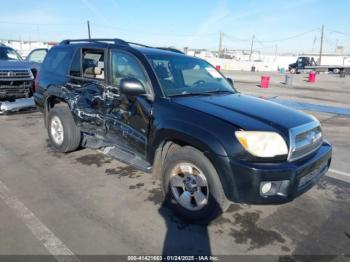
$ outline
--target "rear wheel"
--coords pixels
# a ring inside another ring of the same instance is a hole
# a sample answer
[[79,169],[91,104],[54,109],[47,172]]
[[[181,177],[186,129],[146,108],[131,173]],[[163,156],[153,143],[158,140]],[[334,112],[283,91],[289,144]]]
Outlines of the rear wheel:
[[337,68],[336,68],[331,71],[335,74],[339,74],[341,70]]
[[291,74],[295,74],[296,72],[296,68],[291,68],[290,71]]
[[218,175],[210,160],[206,158],[203,153],[192,147],[186,146],[177,149],[169,154],[165,160],[162,178],[162,184],[167,204],[173,209],[178,216],[187,221],[206,224],[208,223],[226,210],[228,206],[228,201],[225,195]]
[[72,151],[76,150],[79,146],[81,141],[81,134],[80,130],[76,125],[70,110],[68,106],[59,104],[55,106],[52,110],[49,111],[47,128],[48,130],[48,134],[51,145],[58,151],[63,153]]

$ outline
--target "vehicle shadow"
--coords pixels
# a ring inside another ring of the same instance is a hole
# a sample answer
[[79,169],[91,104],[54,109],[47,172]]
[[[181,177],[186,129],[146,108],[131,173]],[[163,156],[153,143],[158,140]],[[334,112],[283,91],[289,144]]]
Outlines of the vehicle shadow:
[[163,245],[162,254],[164,256],[174,255],[179,256],[190,255],[211,256],[211,248],[210,239],[208,231],[208,225],[204,224],[195,224],[187,222],[176,216],[167,203],[163,202],[159,209],[159,213],[163,218],[165,222],[166,226],[166,231]]

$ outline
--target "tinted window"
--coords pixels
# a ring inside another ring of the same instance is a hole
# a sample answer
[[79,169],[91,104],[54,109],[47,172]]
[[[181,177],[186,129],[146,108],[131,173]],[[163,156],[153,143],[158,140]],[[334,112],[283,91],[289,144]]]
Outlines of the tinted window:
[[47,50],[43,49],[39,50],[35,50],[31,52],[27,58],[28,61],[36,62],[38,63],[42,63],[47,53]]
[[70,70],[70,75],[72,76],[81,77],[81,50],[79,49],[77,49],[73,58]]
[[42,68],[42,73],[50,73],[59,75],[66,76],[68,72],[68,68],[70,65],[73,49],[69,48],[63,48],[55,47],[50,50],[45,59]]
[[112,83],[117,86],[120,86],[120,81],[124,78],[134,78],[140,81],[148,92],[150,91],[150,84],[148,79],[145,74],[143,69],[137,58],[130,54],[123,52],[116,51],[112,51],[112,57],[111,61],[112,65]]

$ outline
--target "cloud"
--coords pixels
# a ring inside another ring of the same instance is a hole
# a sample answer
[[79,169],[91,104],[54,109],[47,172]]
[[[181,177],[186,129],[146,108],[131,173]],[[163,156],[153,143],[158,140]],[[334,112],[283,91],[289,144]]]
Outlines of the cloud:
[[99,11],[99,7],[97,7],[89,0],[80,0],[82,4],[83,4],[96,16],[98,20],[103,22],[104,23],[108,24],[109,23],[108,21],[103,14]]
[[230,13],[229,7],[227,3],[227,0],[220,0],[218,4],[209,15],[208,17],[202,20],[193,36],[189,37],[185,40],[188,44],[188,45],[192,45],[198,38],[205,36],[211,33],[213,29],[219,33],[220,23],[228,17],[229,17]]

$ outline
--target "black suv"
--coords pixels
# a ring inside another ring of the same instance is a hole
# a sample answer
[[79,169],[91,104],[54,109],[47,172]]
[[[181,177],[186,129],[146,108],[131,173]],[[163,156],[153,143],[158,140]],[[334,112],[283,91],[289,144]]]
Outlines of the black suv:
[[37,92],[34,96],[37,106],[43,111],[50,142],[60,152],[74,151],[80,146],[98,149],[122,161],[147,172],[160,179],[163,191],[168,204],[183,218],[199,222],[208,222],[226,209],[230,201],[266,204],[287,202],[309,189],[327,172],[331,161],[331,145],[323,138],[319,121],[311,116],[271,102],[238,93],[233,86],[233,81],[225,77],[206,61],[185,55],[174,49],[154,48],[117,39],[94,39],[90,40],[66,40],[51,49],[43,63]]

